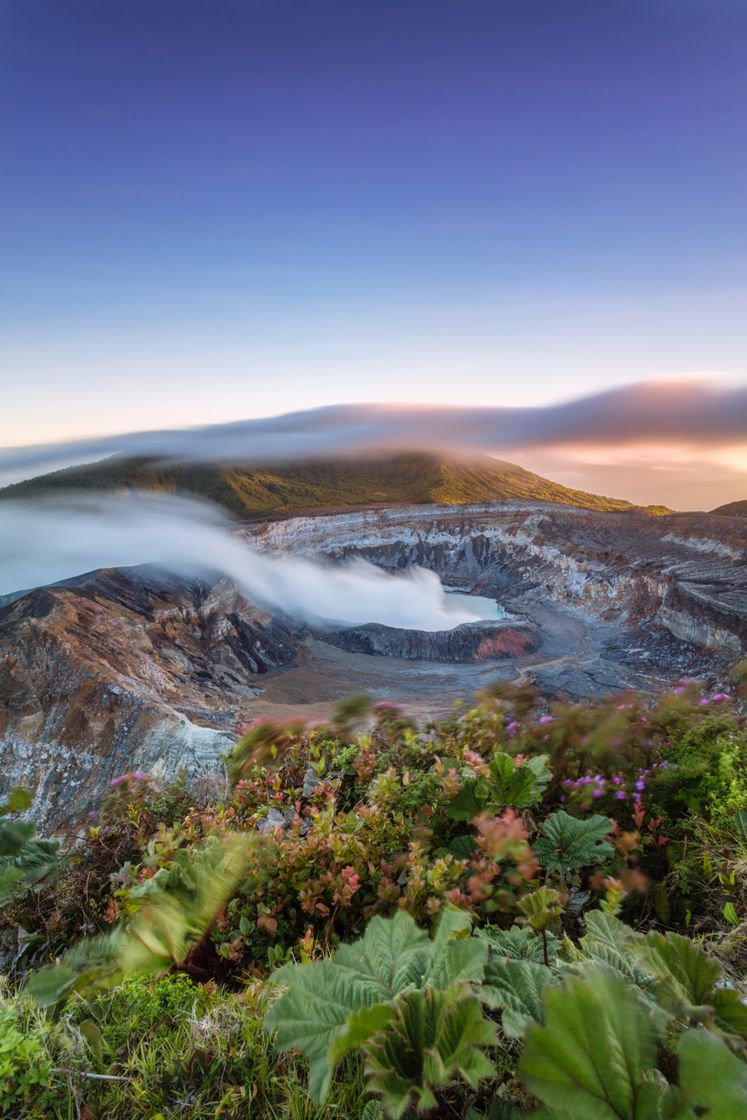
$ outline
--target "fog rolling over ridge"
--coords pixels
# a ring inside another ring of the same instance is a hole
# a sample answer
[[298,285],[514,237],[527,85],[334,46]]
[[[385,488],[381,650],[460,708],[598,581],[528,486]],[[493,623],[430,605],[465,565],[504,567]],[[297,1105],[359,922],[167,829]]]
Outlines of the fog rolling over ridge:
[[[722,449],[747,445],[747,386],[719,387],[704,381],[648,381],[542,407],[464,407],[428,405],[342,404],[275,416],[186,429],[132,432],[49,444],[0,448],[0,486],[62,467],[116,455],[182,463],[221,462],[266,464],[318,458],[362,456],[373,452],[420,451],[536,454],[561,449],[581,451],[600,445],[611,449],[646,444],[657,447],[661,463],[667,466],[667,449],[687,447],[687,457],[707,463]],[[665,501],[652,484],[649,502]],[[714,491],[711,507],[726,500],[720,491]],[[741,484],[732,497],[742,498]]]
[[155,498],[142,494],[128,501],[104,497],[68,497],[64,499],[5,503],[0,514],[0,595],[7,595],[71,578],[99,568],[124,567],[151,563],[180,575],[193,576],[217,572],[230,577],[252,602],[306,622],[356,624],[375,622],[394,627],[430,631],[446,630],[484,617],[458,599],[447,596],[437,575],[416,566],[401,575],[392,575],[361,559],[335,566],[290,556],[258,552],[230,535],[229,524],[219,510],[204,502],[182,497]]

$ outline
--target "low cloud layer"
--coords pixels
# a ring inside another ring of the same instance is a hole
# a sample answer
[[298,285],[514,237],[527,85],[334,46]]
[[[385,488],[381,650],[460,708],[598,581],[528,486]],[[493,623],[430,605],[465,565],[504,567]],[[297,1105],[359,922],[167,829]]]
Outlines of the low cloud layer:
[[391,575],[360,559],[345,565],[329,565],[287,555],[260,553],[230,535],[225,517],[211,505],[191,499],[141,496],[126,502],[107,497],[23,502],[11,501],[3,506],[0,539],[0,596],[47,585],[97,569],[152,563],[173,572],[191,577],[215,572],[230,577],[250,601],[308,623],[340,623],[352,625],[373,622],[399,627],[433,631],[450,629],[459,624],[477,621],[481,616],[446,594],[437,575],[416,567],[401,575]]
[[634,443],[687,443],[700,448],[747,442],[747,386],[720,389],[704,383],[646,382],[542,408],[469,408],[387,405],[339,405],[263,419],[184,430],[141,432],[75,442],[0,450],[0,482],[11,482],[66,465],[117,454],[183,462],[217,461],[260,463],[361,454],[387,450],[426,450],[477,451],[499,454],[552,447]]

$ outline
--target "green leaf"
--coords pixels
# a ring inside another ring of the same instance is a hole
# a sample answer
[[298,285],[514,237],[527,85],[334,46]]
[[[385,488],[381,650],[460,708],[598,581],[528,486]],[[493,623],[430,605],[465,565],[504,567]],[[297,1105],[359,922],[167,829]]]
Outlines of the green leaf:
[[378,1000],[390,999],[410,985],[422,983],[426,972],[431,964],[432,947],[427,933],[418,927],[412,917],[404,911],[399,911],[391,918],[374,917],[367,925],[364,936],[357,942],[340,946],[334,957],[335,967],[347,970],[358,985],[370,989]]
[[[274,977],[288,982],[288,988],[265,1015],[265,1028],[275,1033],[275,1046],[280,1052],[299,1049],[309,1062],[309,1090],[315,1102],[322,1103],[328,1094],[334,1067],[333,1057],[338,1039],[342,1040],[346,1035],[349,1016],[382,1004],[388,999],[388,993],[374,985],[369,978],[356,976],[352,970],[339,968],[332,959],[304,965],[285,965],[275,973]],[[365,1020],[361,1019],[359,1026],[363,1027]]]
[[495,1026],[484,1017],[478,999],[464,986],[455,984],[444,990],[432,988],[404,992],[396,1002],[396,1014],[387,1028],[366,1045],[366,1072],[370,1089],[380,1094],[386,1111],[397,1120],[411,1107],[418,1113],[428,1112],[436,1106],[436,1090],[446,1085],[457,1075],[474,1088],[482,1079],[494,1076],[494,1067],[482,1050],[496,1042]]
[[521,809],[528,808],[539,801],[552,776],[547,764],[548,755],[533,756],[517,766],[516,760],[508,754],[497,752],[490,761],[490,768],[493,784],[491,791],[491,800],[495,807]]
[[715,992],[711,1000],[715,1013],[715,1023],[719,1028],[727,1033],[747,1036],[747,1006],[744,993],[729,987],[720,987]]
[[527,1088],[547,1106],[549,1116],[572,1117],[576,1120],[659,1120],[659,1107],[668,1091],[656,1078],[654,1069],[655,1043],[648,1017],[630,988],[614,973],[593,969],[584,978],[573,978],[562,988],[546,987],[543,1000],[544,1024],[530,1023],[526,1029],[524,1050],[520,1063],[521,1076]]
[[743,1120],[747,1114],[747,1065],[732,1054],[727,1047],[717,1036],[706,1030],[689,1030],[682,1037],[678,1047],[679,1069],[679,1080],[689,1105],[698,1109],[698,1115],[718,1120]]
[[122,930],[116,928],[112,933],[98,936],[81,942],[66,953],[61,960],[32,974],[25,989],[41,1008],[50,1008],[56,1006],[75,991],[86,992],[109,986],[118,982],[122,977],[120,958],[122,939]]
[[487,779],[468,779],[463,780],[459,790],[448,804],[447,813],[450,818],[456,821],[470,821],[484,811],[490,803],[490,788]]
[[369,923],[363,937],[356,943],[341,945],[330,960],[301,965],[285,964],[273,977],[289,986],[265,1016],[265,1028],[275,1032],[275,1044],[280,1051],[300,1049],[310,1065],[309,1089],[315,1102],[322,1103],[328,1092],[334,1067],[341,1054],[365,1041],[365,1035],[381,1015],[381,1027],[396,1005],[398,997],[410,990],[447,988],[457,982],[466,990],[466,982],[482,980],[488,947],[469,936],[470,920],[465,912],[450,908],[444,911],[432,941],[407,912],[399,911],[391,918],[374,917]]
[[699,1008],[712,1005],[716,983],[719,979],[721,971],[718,962],[711,958],[692,940],[675,933],[662,934],[651,931],[637,946],[637,954],[645,966],[657,979],[657,995],[664,1005],[675,1014],[690,1015]]
[[442,912],[432,943],[430,962],[423,977],[423,983],[438,988],[445,988],[455,980],[477,982],[482,981],[488,954],[487,946],[471,936],[471,919],[465,911],[450,907]]
[[562,876],[571,871],[604,863],[612,854],[613,848],[606,840],[612,826],[608,818],[598,815],[583,819],[574,818],[561,809],[547,818],[542,827],[542,835],[534,845],[535,854],[544,868],[549,872],[559,872]]
[[81,1022],[78,1028],[88,1047],[99,1063],[103,1058],[103,1037],[100,1029],[97,1023],[93,1019],[88,1019]]
[[332,1037],[326,1055],[327,1061],[332,1068],[351,1050],[361,1047],[365,1042],[389,1023],[396,1013],[392,1004],[376,1004],[349,1013],[345,1021],[344,1029]]
[[471,820],[483,811],[497,812],[508,807],[519,809],[528,808],[539,801],[552,776],[547,764],[548,755],[534,756],[518,765],[514,756],[498,751],[489,762],[490,777],[470,778],[463,780],[459,791],[451,801],[447,810],[450,817],[456,820]]
[[506,960],[492,959],[489,964],[485,983],[479,990],[481,1001],[488,1006],[502,1012],[502,1022],[504,1033],[510,1038],[521,1038],[527,1025],[530,1020],[539,1021],[541,1017],[542,995],[547,986],[558,981],[551,969],[542,964],[528,960]]
[[543,886],[523,897],[518,905],[518,910],[522,916],[519,920],[521,924],[527,925],[534,930],[539,931],[545,930],[563,914],[563,908],[560,894],[555,890],[546,886]]
[[477,843],[475,837],[471,835],[462,835],[456,837],[445,847],[444,851],[461,860],[468,860],[477,848]]
[[601,911],[590,911],[586,916],[586,933],[580,942],[583,954],[587,959],[607,965],[638,986],[648,988],[652,985],[651,977],[641,966],[634,953],[634,947],[642,941],[642,937],[616,917]]
[[[491,925],[477,930],[475,936],[487,944],[490,952],[489,962],[486,968],[486,980],[489,979],[490,962],[494,957],[516,960],[544,961],[543,941],[532,928],[514,925],[505,930]],[[559,939],[548,932],[547,937],[548,956],[551,960],[557,956],[560,944]]]
[[727,901],[724,905],[722,912],[725,920],[731,925],[736,926],[740,925],[740,919],[733,902]]
[[162,971],[185,960],[191,950],[200,942],[242,878],[252,838],[246,834],[235,834],[223,843],[214,837],[208,839],[202,848],[192,850],[159,880],[160,872],[148,882],[151,890],[140,892],[145,904],[130,921],[119,926],[110,934],[81,942],[63,956],[59,962],[34,974],[28,984],[28,991],[42,1007],[52,1007],[75,991],[82,993],[113,985],[130,973]]

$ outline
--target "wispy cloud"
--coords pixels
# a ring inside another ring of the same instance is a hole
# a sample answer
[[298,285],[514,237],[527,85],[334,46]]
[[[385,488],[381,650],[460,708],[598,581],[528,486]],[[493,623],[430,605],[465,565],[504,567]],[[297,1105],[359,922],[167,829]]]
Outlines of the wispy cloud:
[[548,407],[514,408],[368,404],[332,406],[273,417],[188,429],[139,432],[63,443],[0,449],[0,481],[9,482],[72,463],[119,454],[179,462],[211,461],[265,463],[410,449],[484,452],[498,454],[550,448],[651,443],[701,447],[738,446],[747,441],[747,386],[717,388],[706,382],[649,382],[619,388]]

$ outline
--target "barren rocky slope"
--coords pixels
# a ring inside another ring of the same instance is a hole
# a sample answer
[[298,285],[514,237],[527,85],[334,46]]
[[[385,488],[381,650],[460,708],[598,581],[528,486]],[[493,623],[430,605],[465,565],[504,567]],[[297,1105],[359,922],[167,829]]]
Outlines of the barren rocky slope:
[[173,776],[182,769],[192,776],[210,770],[234,740],[242,719],[248,718],[251,701],[259,695],[257,681],[270,670],[293,662],[298,643],[286,625],[247,603],[224,581],[211,585],[190,584],[144,569],[101,571],[52,588],[35,591],[0,609],[0,753],[3,785],[28,784],[37,791],[36,813],[45,823],[60,825],[75,819],[106,790],[112,777],[137,768]]
[[192,776],[212,769],[248,719],[300,709],[312,717],[323,716],[340,696],[363,689],[426,713],[440,711],[496,679],[533,679],[549,695],[576,697],[625,688],[654,686],[692,672],[716,680],[747,647],[747,532],[742,519],[697,514],[652,518],[642,513],[600,513],[535,502],[504,502],[460,507],[420,506],[256,523],[240,531],[260,547],[327,557],[330,562],[360,555],[393,570],[417,563],[437,571],[448,586],[496,598],[510,613],[507,619],[430,636],[371,625],[315,635],[248,603],[223,579],[190,583],[142,569],[100,572],[22,596],[0,607],[0,751],[3,786],[22,781],[38,790],[34,812],[48,826],[79,819],[119,772],[137,769],[172,775],[183,769]]

